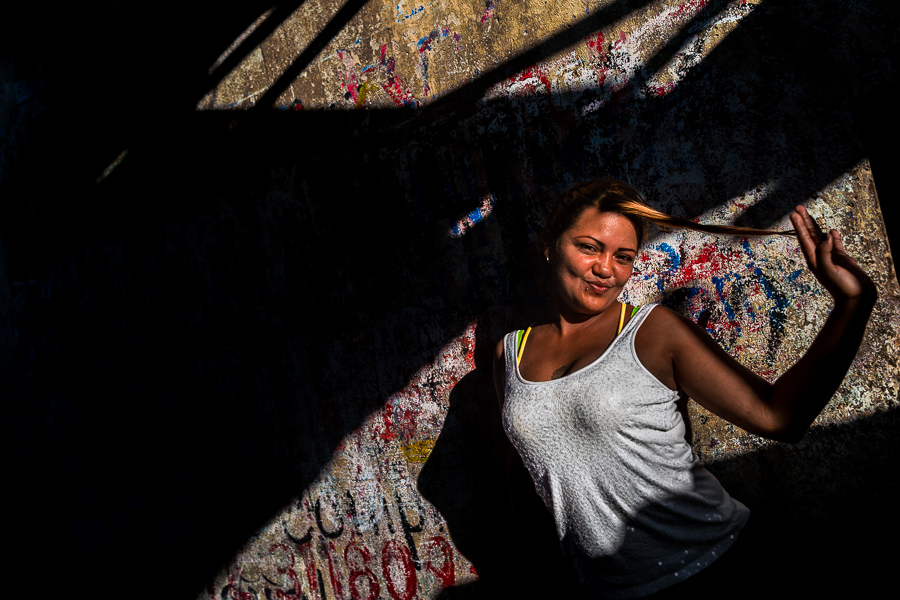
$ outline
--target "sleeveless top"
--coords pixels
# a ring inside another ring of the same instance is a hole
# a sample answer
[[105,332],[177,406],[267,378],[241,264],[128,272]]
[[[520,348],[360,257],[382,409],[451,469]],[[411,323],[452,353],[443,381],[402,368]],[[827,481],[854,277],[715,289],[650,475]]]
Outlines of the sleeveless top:
[[506,378],[505,399],[502,415],[504,430],[527,466],[539,494],[553,515],[563,549],[577,568],[582,584],[608,598],[632,598],[648,595],[683,580],[716,560],[733,542],[749,516],[749,509],[729,496],[716,479],[701,465],[685,439],[685,425],[675,403],[679,396],[654,377],[640,362],[634,349],[635,334],[655,304],[644,305],[598,359],[586,367],[555,380],[531,383],[520,376],[516,359],[516,331],[505,336],[504,344]]

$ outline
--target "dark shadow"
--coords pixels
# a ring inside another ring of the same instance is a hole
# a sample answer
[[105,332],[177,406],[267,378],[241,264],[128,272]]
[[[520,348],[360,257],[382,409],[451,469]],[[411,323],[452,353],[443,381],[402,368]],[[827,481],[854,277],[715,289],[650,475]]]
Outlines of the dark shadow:
[[877,187],[879,202],[893,250],[897,250],[900,237],[900,191],[900,172],[895,167],[897,153],[894,141],[900,136],[900,117],[895,109],[896,101],[900,94],[900,43],[895,43],[883,51],[878,60],[872,60],[868,70],[882,73],[880,82],[864,79],[870,83],[854,96],[852,104],[853,115],[865,153],[870,162]]
[[552,518],[535,491],[525,466],[511,448],[502,430],[499,408],[493,385],[492,368],[493,349],[503,332],[517,328],[514,323],[528,322],[532,317],[527,310],[512,310],[481,316],[476,331],[476,368],[464,377],[451,392],[449,410],[439,437],[418,479],[419,492],[444,516],[455,546],[475,567],[479,578],[477,582],[444,590],[438,597],[443,599],[462,598],[530,597],[541,595],[570,598],[578,591],[576,573],[561,552]]
[[[25,79],[41,83],[27,101],[42,103],[36,116],[13,108],[7,131],[29,131],[16,147],[13,170],[3,177],[0,225],[7,270],[2,331],[4,437],[15,486],[10,537],[22,564],[14,588],[30,592],[96,581],[113,596],[194,596],[258,528],[309,485],[342,440],[472,321],[498,308],[528,306],[535,296],[526,218],[536,220],[560,188],[603,173],[630,179],[664,210],[701,212],[769,181],[780,183],[745,219],[765,227],[862,159],[847,96],[830,60],[835,35],[852,41],[855,30],[842,15],[801,3],[762,4],[668,95],[640,97],[633,88],[498,99],[478,106],[462,99],[582,38],[602,21],[592,21],[477,82],[465,94],[423,110],[193,112],[201,81],[222,50],[271,4],[253,3],[212,14],[208,4],[188,3],[175,16],[122,5],[109,22],[98,3],[44,15],[24,4],[11,7],[18,32],[3,40],[2,57],[14,56]],[[450,425],[437,457],[467,436],[452,424],[477,421],[484,374],[473,374],[452,400]],[[491,573],[490,545],[477,530],[480,516],[457,515],[448,507],[457,535],[481,571]],[[489,192],[498,198],[494,213],[459,240],[446,233]],[[894,472],[890,463],[879,463],[885,475],[844,492],[852,503],[861,490],[879,495]],[[438,500],[446,462],[474,463],[452,452],[423,491]],[[94,180],[126,147],[129,155],[98,187]],[[648,2],[618,2],[602,14],[607,20]],[[497,488],[487,488],[469,499],[493,503]],[[600,98],[605,106],[582,116],[586,106]],[[830,429],[836,444],[851,443]]]
[[796,445],[777,444],[755,453],[715,462],[708,467],[733,497],[740,500],[751,509],[751,523],[754,528],[750,553],[764,569],[783,574],[772,582],[761,580],[749,581],[757,590],[776,581],[786,590],[821,597],[851,596],[868,593],[877,595],[890,577],[894,562],[892,552],[879,552],[884,540],[893,539],[900,533],[900,519],[893,507],[893,500],[900,491],[896,472],[900,449],[895,433],[900,425],[900,411],[890,410],[846,423],[813,429]]

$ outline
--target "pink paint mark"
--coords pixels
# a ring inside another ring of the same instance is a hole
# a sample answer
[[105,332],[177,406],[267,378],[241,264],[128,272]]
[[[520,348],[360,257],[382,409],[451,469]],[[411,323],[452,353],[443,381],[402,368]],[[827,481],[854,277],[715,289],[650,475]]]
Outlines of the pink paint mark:
[[537,78],[544,86],[545,89],[548,94],[551,90],[551,84],[549,79],[545,73],[535,65],[533,65],[526,69],[520,74],[512,77],[511,82],[525,82],[527,90],[529,94],[535,94],[537,90],[536,86],[528,80]]
[[668,82],[664,84],[653,88],[653,91],[656,96],[661,97],[666,95],[672,91],[675,87],[674,82]]
[[493,17],[495,5],[495,1],[491,0],[491,1],[488,5],[486,10],[481,18],[481,22],[482,24]]
[[[385,76],[385,80],[380,82],[381,87],[385,90],[397,106],[419,106],[420,102],[412,93],[404,83],[402,78],[394,73],[396,64],[394,58],[387,56],[387,44],[383,44],[380,49],[379,61],[375,64],[366,66],[362,72],[379,72]],[[360,74],[356,73],[351,57],[342,51],[337,51],[337,55],[344,64],[344,69],[338,70],[343,79],[341,86],[346,92],[345,97],[355,103],[358,109],[367,105],[367,96],[363,94],[363,101],[360,103],[360,96],[363,91],[363,84],[359,81]],[[431,40],[426,40],[420,48],[420,53],[429,47]],[[375,84],[374,80],[370,85]]]
[[381,46],[380,55],[380,66],[385,69],[387,77],[386,81],[380,83],[381,86],[388,94],[397,106],[418,106],[419,102],[404,84],[402,78],[394,74],[396,64],[394,57],[386,57],[386,44]]
[[594,35],[585,38],[585,43],[587,47],[590,61],[595,67],[597,72],[598,84],[602,86],[605,82],[607,74],[608,68],[605,63],[606,53],[604,36],[602,31]]
[[601,56],[605,53],[604,42],[604,36],[602,31],[594,35],[585,38],[586,45],[590,51],[597,56]]
[[619,52],[624,50],[624,47],[627,41],[627,37],[625,31],[620,31],[619,34],[618,39],[612,42],[610,47],[612,51]]
[[380,434],[377,431],[373,432],[373,438],[374,440],[376,435],[383,440],[388,441],[396,438],[396,434],[392,430],[392,422],[393,404],[389,401],[382,410],[381,414],[382,418],[383,430]]
[[475,344],[465,344],[464,347],[465,354],[464,355],[464,360],[467,365],[473,368],[475,367]]
[[676,15],[680,16],[686,13],[691,13],[697,10],[701,9],[708,4],[708,0],[690,0],[677,6],[675,10]]
[[671,279],[672,285],[676,287],[683,287],[694,281],[701,280],[706,280],[714,276],[729,272],[732,261],[739,260],[740,250],[732,249],[724,252],[711,242],[702,246],[699,253],[689,261],[685,262],[673,275]]
[[343,76],[344,81],[340,86],[350,93],[350,99],[355,103],[358,98],[359,87],[358,76],[354,71],[352,67],[352,62],[349,56],[345,58],[342,51],[337,51],[338,56],[344,64],[345,68],[344,70],[339,70],[339,73]]
[[[382,88],[387,92],[397,106],[418,106],[419,102],[411,92],[403,86],[403,81],[399,76],[391,75],[386,82],[381,83]],[[393,63],[393,58],[390,62]]]
[[397,417],[397,421],[395,425],[395,429],[404,442],[415,438],[416,428],[416,416],[414,412],[408,409],[404,409]]

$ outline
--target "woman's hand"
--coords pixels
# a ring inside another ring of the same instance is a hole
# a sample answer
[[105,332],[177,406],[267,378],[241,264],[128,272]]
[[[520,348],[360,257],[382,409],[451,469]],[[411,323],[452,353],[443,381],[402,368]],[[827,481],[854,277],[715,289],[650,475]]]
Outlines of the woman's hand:
[[[798,441],[840,386],[862,341],[868,319],[878,296],[874,283],[846,252],[837,230],[825,234],[803,206],[798,206],[791,216],[802,251],[812,272],[834,299],[835,304],[814,342],[799,360],[772,385],[730,357],[701,329],[686,319],[664,309],[656,309],[648,317],[635,339],[638,357],[657,378],[672,389],[679,387],[705,408],[752,433],[784,441]],[[653,348],[649,354],[643,348]]]
[[869,277],[845,251],[840,234],[835,229],[825,234],[804,206],[798,206],[790,217],[796,231],[800,246],[809,267],[816,278],[826,289],[838,304],[850,300],[862,300],[872,302],[877,298],[876,287]]

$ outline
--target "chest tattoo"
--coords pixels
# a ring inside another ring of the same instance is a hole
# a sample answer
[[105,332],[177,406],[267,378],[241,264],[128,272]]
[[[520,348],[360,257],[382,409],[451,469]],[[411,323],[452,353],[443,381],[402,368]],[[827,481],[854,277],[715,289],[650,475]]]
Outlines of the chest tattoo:
[[560,378],[566,374],[569,368],[569,367],[565,366],[561,366],[553,372],[551,376],[551,380],[554,380]]

